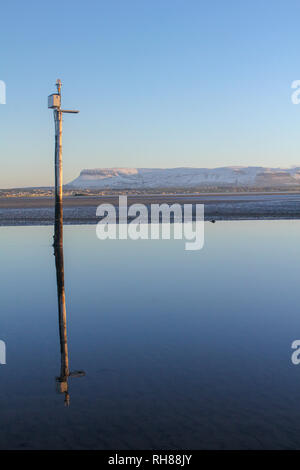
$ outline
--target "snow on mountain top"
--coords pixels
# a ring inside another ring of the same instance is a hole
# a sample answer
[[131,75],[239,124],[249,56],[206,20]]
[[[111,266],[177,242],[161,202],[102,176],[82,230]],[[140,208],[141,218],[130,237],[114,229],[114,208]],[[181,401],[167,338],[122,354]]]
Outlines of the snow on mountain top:
[[121,189],[142,188],[140,189],[175,187],[188,188],[192,187],[212,185],[216,186],[221,185],[252,186],[256,185],[261,186],[266,185],[271,186],[278,185],[291,185],[300,182],[300,167],[295,167],[287,169],[281,168],[247,167],[239,166],[230,166],[210,169],[208,168],[188,168],[190,167],[164,169],[160,168],[108,168],[86,169],[82,170],[78,178],[66,185],[71,188],[91,189],[114,188]]

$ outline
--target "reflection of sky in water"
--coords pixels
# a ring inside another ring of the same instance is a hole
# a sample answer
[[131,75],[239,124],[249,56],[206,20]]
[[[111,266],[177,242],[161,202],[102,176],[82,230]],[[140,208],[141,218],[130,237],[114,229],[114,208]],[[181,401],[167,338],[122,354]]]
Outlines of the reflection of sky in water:
[[0,366],[1,385],[0,392],[0,447],[40,448],[300,448],[300,368],[291,364],[291,341],[300,338],[300,285],[299,242],[300,221],[247,221],[205,223],[205,247],[199,252],[184,251],[184,241],[98,241],[94,226],[65,227],[65,273],[70,369],[85,369],[87,377],[70,379],[71,407],[65,410],[62,396],[55,393],[55,380],[60,368],[55,269],[51,227],[0,228],[2,247],[0,272],[1,290],[0,338],[7,342],[7,366]]

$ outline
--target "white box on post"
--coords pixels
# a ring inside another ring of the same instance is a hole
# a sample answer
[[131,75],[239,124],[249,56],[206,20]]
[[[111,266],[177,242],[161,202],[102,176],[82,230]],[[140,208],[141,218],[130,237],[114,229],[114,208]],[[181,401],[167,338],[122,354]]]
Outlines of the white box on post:
[[57,108],[59,108],[61,104],[61,98],[59,94],[52,94],[48,96],[48,108],[52,109]]

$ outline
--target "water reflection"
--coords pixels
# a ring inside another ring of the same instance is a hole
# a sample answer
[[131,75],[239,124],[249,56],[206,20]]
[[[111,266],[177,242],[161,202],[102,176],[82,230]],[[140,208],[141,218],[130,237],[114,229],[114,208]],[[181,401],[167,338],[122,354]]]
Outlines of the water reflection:
[[71,377],[80,377],[85,375],[85,371],[76,371],[70,372],[69,367],[69,361],[67,337],[67,330],[66,307],[65,297],[64,276],[63,240],[63,222],[62,207],[56,207],[55,216],[54,251],[56,268],[57,288],[59,322],[60,351],[61,355],[61,365],[60,376],[56,377],[57,389],[58,393],[62,393],[65,397],[64,402],[66,407],[70,405],[70,397],[68,379]]
[[[299,374],[300,367],[291,363],[291,342],[299,337],[299,243],[300,221],[242,221],[206,224],[206,247],[197,253],[185,251],[181,240],[108,240],[101,244],[95,235],[95,225],[64,227],[64,259],[66,263],[65,279],[69,369],[88,367],[90,378],[69,379],[60,363],[57,318],[57,301],[48,285],[53,281],[55,267],[53,252],[45,243],[53,234],[53,227],[1,227],[0,237],[2,249],[0,267],[1,295],[0,338],[7,341],[9,348],[8,366],[0,366],[0,449],[175,449],[300,449]],[[64,408],[65,393],[54,395],[55,376],[60,376],[57,387],[69,385],[70,408]],[[62,251],[57,244],[57,256],[62,262]],[[80,277],[76,269],[80,265]]]

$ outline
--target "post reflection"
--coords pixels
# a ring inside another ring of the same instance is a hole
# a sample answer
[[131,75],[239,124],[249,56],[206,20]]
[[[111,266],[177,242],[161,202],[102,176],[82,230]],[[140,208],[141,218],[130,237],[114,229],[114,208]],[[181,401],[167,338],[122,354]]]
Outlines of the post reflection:
[[78,371],[70,372],[69,367],[69,361],[67,337],[67,330],[66,307],[65,297],[64,276],[63,238],[63,222],[62,205],[60,204],[55,207],[55,219],[54,248],[54,252],[56,268],[57,287],[58,307],[59,331],[60,344],[61,364],[60,376],[56,377],[57,389],[58,392],[64,394],[64,400],[65,406],[70,406],[70,397],[68,379],[71,377],[80,377],[85,375],[85,371]]

